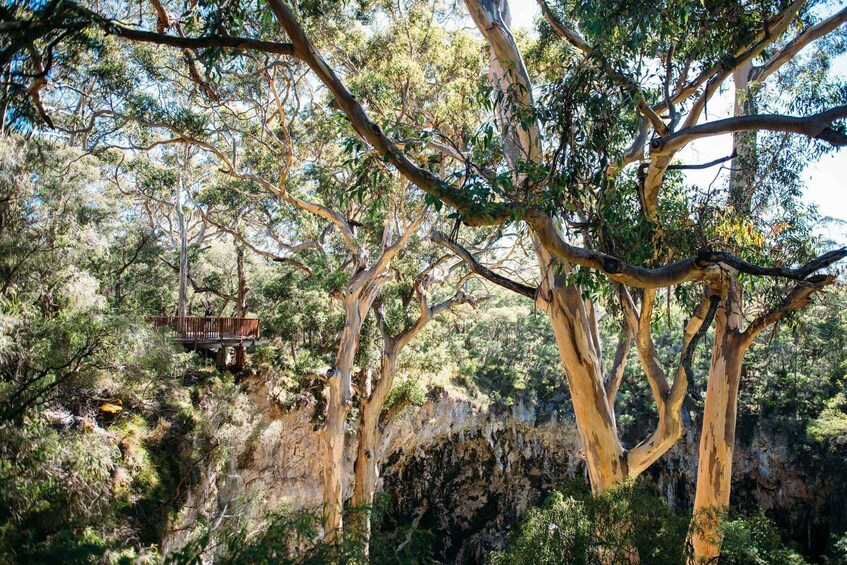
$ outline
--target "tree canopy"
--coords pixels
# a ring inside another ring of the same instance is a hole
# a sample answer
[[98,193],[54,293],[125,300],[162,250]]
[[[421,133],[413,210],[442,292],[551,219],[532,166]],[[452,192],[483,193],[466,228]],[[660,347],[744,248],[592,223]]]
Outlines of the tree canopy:
[[[354,502],[370,508],[375,497],[381,427],[411,401],[391,395],[400,352],[442,312],[486,309],[494,285],[520,295],[548,318],[553,337],[521,343],[550,364],[565,378],[593,492],[598,496],[634,480],[668,452],[696,420],[701,439],[694,516],[688,535],[693,562],[717,558],[721,550],[720,514],[729,503],[742,367],[758,336],[788,319],[837,281],[835,266],[847,252],[817,235],[819,215],[802,201],[804,171],[810,162],[847,144],[847,88],[830,61],[844,52],[847,10],[818,2],[538,1],[541,14],[533,34],[513,31],[508,0],[424,0],[139,2],[14,1],[0,7],[0,65],[4,78],[2,122],[10,190],[20,204],[4,233],[32,233],[23,249],[11,238],[4,264],[3,302],[31,293],[24,317],[36,320],[22,336],[4,418],[16,422],[86,364],[96,367],[119,320],[95,299],[77,313],[57,289],[86,283],[86,276],[52,269],[64,252],[71,267],[89,261],[110,287],[110,308],[156,314],[173,307],[174,298],[149,281],[177,273],[176,315],[184,318],[198,300],[230,309],[239,319],[258,306],[290,346],[296,373],[298,339],[330,365],[316,387],[326,389],[318,430],[325,443],[322,529],[328,544],[342,541],[348,423],[359,425]],[[641,393],[654,408],[640,438],[626,437],[621,420],[622,388]],[[681,162],[683,149],[718,135],[733,135],[733,153],[710,163]],[[730,172],[708,186],[694,185],[684,171],[729,166]],[[657,324],[675,312],[686,313],[662,338],[674,343],[672,355],[660,355]],[[78,249],[61,238],[88,231],[111,231],[111,236]],[[631,348],[640,362],[638,385],[625,378]],[[720,96],[734,102],[726,116],[709,111]],[[639,543],[628,541],[622,549],[629,561],[638,560]],[[520,325],[540,323],[516,306]],[[370,513],[365,511],[363,543],[367,555]],[[705,384],[703,411],[692,395]],[[696,359],[712,344],[708,367]],[[544,349],[555,341],[558,362]],[[70,163],[59,173],[49,159]],[[532,356],[524,350],[514,352],[516,362]],[[339,302],[333,308],[320,298],[327,294]]]

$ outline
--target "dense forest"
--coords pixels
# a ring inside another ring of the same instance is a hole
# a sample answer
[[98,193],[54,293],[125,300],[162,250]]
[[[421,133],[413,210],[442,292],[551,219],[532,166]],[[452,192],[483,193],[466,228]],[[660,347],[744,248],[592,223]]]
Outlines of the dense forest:
[[[831,211],[808,203],[810,168],[847,145],[847,8],[832,1],[537,0],[532,28],[512,26],[512,13],[529,9],[509,0],[81,0],[2,0],[0,12],[0,563],[745,563],[847,563],[847,249]],[[727,139],[728,154],[704,161],[696,150]],[[826,193],[844,199],[845,182]]]

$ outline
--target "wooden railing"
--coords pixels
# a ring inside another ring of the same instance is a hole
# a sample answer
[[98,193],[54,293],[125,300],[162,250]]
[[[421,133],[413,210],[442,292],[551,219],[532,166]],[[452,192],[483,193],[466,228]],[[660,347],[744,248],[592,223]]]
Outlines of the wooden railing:
[[260,337],[260,321],[255,318],[201,317],[153,316],[147,319],[157,328],[167,330],[177,338],[189,341],[204,341],[226,339],[235,339],[254,340]]

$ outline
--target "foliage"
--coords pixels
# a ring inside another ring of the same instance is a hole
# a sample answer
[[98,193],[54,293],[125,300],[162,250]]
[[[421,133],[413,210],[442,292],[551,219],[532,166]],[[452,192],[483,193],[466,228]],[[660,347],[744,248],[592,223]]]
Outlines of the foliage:
[[843,393],[839,393],[829,400],[820,415],[809,423],[807,427],[807,435],[812,442],[827,444],[831,449],[845,449],[847,438],[847,399]]
[[320,533],[320,519],[316,514],[300,511],[296,512],[277,512],[266,516],[258,531],[250,532],[244,530],[223,532],[214,546],[210,546],[210,535],[206,533],[168,556],[164,563],[176,565],[192,565],[204,562],[204,555],[213,554],[215,562],[225,564],[248,563],[267,564],[275,563],[286,564],[351,563],[364,561],[356,549],[362,546],[348,536],[335,543],[323,543]]
[[[687,561],[686,537],[691,517],[678,514],[642,482],[625,486],[594,498],[583,489],[571,487],[552,493],[542,507],[528,511],[517,530],[510,536],[505,550],[491,553],[490,560],[492,564],[626,563],[628,553],[636,550],[641,563],[658,563],[679,564]],[[772,522],[760,512],[750,516],[738,515],[723,522],[723,545],[720,562],[736,565],[799,564],[807,563],[799,554],[785,545]]]
[[[163,563],[170,565],[189,565],[203,563],[205,559],[213,558],[216,563],[229,564],[244,563],[271,564],[369,563],[361,552],[362,545],[359,532],[353,527],[347,527],[340,539],[330,542],[322,539],[319,515],[307,510],[282,510],[267,514],[258,526],[250,529],[230,530],[216,533],[213,544],[211,532],[207,531],[178,550],[168,555]],[[370,562],[406,564],[428,563],[428,539],[425,534],[389,523],[387,519],[390,503],[385,497],[378,497],[372,517],[375,523],[375,533],[371,539]],[[360,512],[362,509],[351,509],[350,512]]]
[[578,484],[550,494],[542,508],[529,510],[518,529],[510,536],[506,550],[491,554],[491,564],[621,563],[627,561],[627,555],[636,550],[641,563],[661,563],[676,564],[684,562],[686,544],[685,540],[689,519],[685,516],[678,516],[660,499],[642,486],[626,485],[595,498]]
[[761,512],[749,517],[741,517],[726,521],[723,525],[723,543],[721,557],[721,563],[736,565],[762,565],[775,563],[792,564],[800,565],[807,562],[793,550],[786,547],[774,525]]

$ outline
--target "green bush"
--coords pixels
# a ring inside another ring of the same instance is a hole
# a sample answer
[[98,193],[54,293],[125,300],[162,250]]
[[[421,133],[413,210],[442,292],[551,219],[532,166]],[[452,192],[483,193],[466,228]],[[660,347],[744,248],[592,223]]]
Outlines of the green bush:
[[761,565],[780,564],[789,565],[807,563],[802,557],[790,548],[785,547],[775,525],[760,511],[750,516],[743,516],[723,522],[723,540],[720,563],[728,565]]
[[684,563],[688,518],[676,514],[661,500],[642,486],[626,485],[598,497],[592,497],[583,485],[573,484],[553,493],[541,508],[529,510],[518,530],[510,536],[505,550],[490,554],[491,565],[602,564],[627,562],[632,552],[637,552],[642,564],[677,564]]
[[[631,552],[637,552],[641,564],[678,565],[685,563],[691,552],[686,540],[691,517],[674,512],[668,505],[645,485],[626,485],[594,498],[583,485],[573,484],[553,493],[541,508],[529,509],[517,531],[509,537],[506,549],[490,554],[491,565],[599,564],[626,563]],[[770,520],[760,512],[749,516],[737,515],[723,522],[723,544],[719,562],[723,565],[737,565],[804,564],[803,558],[792,549],[785,547],[777,529]]]

